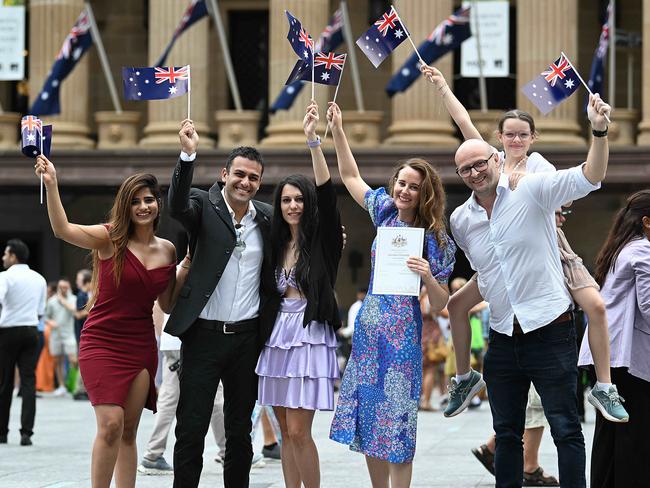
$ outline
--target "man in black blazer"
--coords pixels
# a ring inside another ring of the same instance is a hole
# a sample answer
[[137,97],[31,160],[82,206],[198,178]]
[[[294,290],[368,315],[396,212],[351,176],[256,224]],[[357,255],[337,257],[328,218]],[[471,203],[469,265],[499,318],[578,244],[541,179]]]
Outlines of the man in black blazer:
[[231,152],[221,173],[223,188],[216,182],[207,192],[191,186],[199,137],[191,120],[183,120],[179,134],[182,152],[173,175],[168,197],[171,216],[182,223],[190,237],[191,268],[165,330],[181,338],[180,398],[177,410],[176,442],[174,450],[174,487],[197,487],[200,479],[205,436],[209,425],[216,390],[221,380],[224,390],[224,417],[226,440],[226,452],[224,462],[224,485],[230,488],[248,487],[252,455],[251,432],[251,416],[257,396],[257,377],[254,371],[259,354],[272,329],[280,300],[263,291],[262,283],[272,283],[270,232],[272,206],[253,199],[260,185],[264,167],[262,157],[256,149],[249,147],[238,147]]

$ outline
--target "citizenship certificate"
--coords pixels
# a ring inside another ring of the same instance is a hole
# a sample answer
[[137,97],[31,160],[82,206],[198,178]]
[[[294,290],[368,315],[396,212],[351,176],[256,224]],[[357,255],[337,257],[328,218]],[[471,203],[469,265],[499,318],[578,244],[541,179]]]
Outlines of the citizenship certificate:
[[424,229],[408,227],[378,227],[377,232],[377,238],[375,258],[375,269],[373,283],[373,294],[407,295],[418,296],[420,291],[420,276],[407,267],[406,262],[410,256],[422,257],[424,238]]

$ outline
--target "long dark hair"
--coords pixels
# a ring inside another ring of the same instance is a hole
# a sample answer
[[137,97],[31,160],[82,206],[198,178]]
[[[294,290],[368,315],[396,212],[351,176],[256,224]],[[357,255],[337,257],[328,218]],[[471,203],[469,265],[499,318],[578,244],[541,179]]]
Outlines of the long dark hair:
[[614,269],[616,260],[623,247],[631,241],[644,235],[642,220],[643,216],[650,216],[650,190],[642,190],[628,197],[625,207],[619,210],[615,217],[607,238],[598,255],[595,266],[595,279],[602,288],[609,271]]
[[[114,247],[113,266],[112,270],[116,286],[119,285],[123,268],[124,258],[128,242],[134,231],[134,226],[131,216],[131,203],[136,193],[144,188],[148,188],[158,203],[158,213],[153,222],[154,232],[156,231],[160,220],[160,214],[162,210],[162,203],[161,192],[156,177],[151,174],[138,173],[127,178],[120,187],[115,198],[114,203],[109,215],[108,224],[109,237]],[[97,250],[92,250],[93,267],[91,285],[91,298],[86,306],[89,310],[97,299],[99,288],[99,255]]]
[[276,187],[274,197],[274,211],[271,230],[272,256],[273,269],[277,271],[281,265],[288,245],[291,239],[291,234],[289,226],[282,216],[281,203],[282,192],[286,184],[297,187],[303,197],[303,212],[299,223],[297,244],[299,253],[295,269],[296,280],[301,293],[305,295],[308,289],[310,266],[310,246],[312,238],[318,226],[318,217],[316,191],[315,184],[303,175],[296,174],[285,177]]

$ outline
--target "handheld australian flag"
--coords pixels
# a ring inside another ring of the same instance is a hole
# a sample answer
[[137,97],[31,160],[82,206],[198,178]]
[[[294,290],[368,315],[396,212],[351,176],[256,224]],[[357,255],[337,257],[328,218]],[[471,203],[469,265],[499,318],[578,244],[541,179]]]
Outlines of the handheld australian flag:
[[[470,13],[470,7],[464,7],[459,9],[439,24],[427,38],[418,47],[418,51],[424,61],[429,65],[447,53],[457,48],[467,39],[471,36],[469,17]],[[399,92],[405,92],[420,75],[418,66],[420,59],[414,52],[393,76],[386,87],[386,91],[390,97]]]
[[60,113],[60,101],[59,99],[60,85],[63,81],[75,67],[83,55],[91,46],[93,42],[90,30],[90,19],[85,9],[84,9],[73,26],[70,32],[65,39],[41,91],[36,98],[31,108],[30,112],[37,115],[48,115]]
[[[317,51],[332,52],[343,42],[343,16],[340,7],[334,13],[316,43],[315,48]],[[304,84],[303,80],[297,80],[287,85],[286,84],[269,109],[272,114],[278,110],[288,110],[292,105],[302,89]],[[297,63],[293,70],[297,69]]]
[[122,74],[125,100],[154,100],[174,98],[186,94],[190,88],[190,70],[189,65],[181,67],[122,67]]
[[289,29],[287,37],[294,51],[301,59],[311,63],[312,57],[313,57],[314,45],[312,38],[303,28],[299,20],[288,11],[285,12],[289,22]]
[[40,154],[41,150],[41,142],[43,126],[42,125],[42,121],[38,118],[32,115],[25,115],[21,121],[21,132],[22,150],[23,154],[29,157],[34,158]]
[[547,114],[576,91],[580,83],[580,78],[568,58],[563,53],[561,56],[537,77],[522,87],[522,91],[530,100],[543,114]]
[[208,13],[205,0],[192,0],[183,15],[179,24],[174,32],[171,40],[158,60],[155,64],[155,66],[163,66],[177,38],[186,30],[199,20],[208,15]]
[[356,43],[376,68],[406,39],[408,34],[405,27],[402,24],[395,9],[392,5],[390,10],[382,15],[356,42]]
[[[322,84],[336,86],[339,84],[341,75],[343,70],[347,54],[338,54],[334,53],[316,52],[314,59],[314,82]],[[312,72],[310,64],[302,60],[298,60],[286,83],[288,85],[298,80],[311,81]]]
[[598,44],[593,57],[592,62],[589,79],[587,84],[593,93],[602,93],[605,73],[605,65],[607,58],[609,44],[610,34],[611,8],[611,2],[607,9],[607,18],[605,22],[602,26]]

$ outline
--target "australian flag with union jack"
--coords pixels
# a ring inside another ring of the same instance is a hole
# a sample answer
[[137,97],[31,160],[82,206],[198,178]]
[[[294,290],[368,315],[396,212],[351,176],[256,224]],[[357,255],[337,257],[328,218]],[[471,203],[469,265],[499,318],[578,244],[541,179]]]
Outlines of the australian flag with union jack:
[[544,114],[548,113],[574,93],[578,88],[580,80],[568,58],[563,53],[561,56],[537,77],[523,87],[522,91],[539,110]]
[[[470,7],[462,7],[440,23],[432,32],[418,47],[418,51],[426,63],[430,64],[449,52],[457,48],[467,39],[471,37],[470,20]],[[420,77],[419,65],[420,61],[416,53],[413,53],[393,76],[386,87],[386,91],[390,97],[396,93],[405,91]]]
[[[338,54],[331,52],[316,52],[314,58],[314,82],[327,85],[339,85],[347,54]],[[311,67],[309,63],[299,59],[294,67],[286,83],[287,86],[298,80],[311,81],[312,79]]]
[[189,91],[190,85],[190,67],[188,65],[181,67],[122,67],[122,75],[124,91],[124,96],[126,100],[154,100],[174,98],[185,94]]
[[359,37],[356,43],[376,68],[407,38],[407,33],[406,29],[402,24],[395,9],[392,5],[390,10],[382,15],[363,35]]
[[171,50],[177,39],[182,33],[199,20],[208,15],[208,12],[205,0],[192,0],[183,15],[177,27],[174,32],[171,40],[158,60],[155,64],[155,66],[163,66]]
[[289,29],[287,37],[294,51],[300,58],[302,60],[310,62],[313,56],[314,47],[314,43],[312,38],[302,26],[300,21],[288,11],[285,12],[289,22]]
[[60,113],[60,86],[63,81],[75,67],[85,53],[92,45],[93,41],[90,30],[90,20],[85,8],[84,9],[66,37],[40,93],[36,97],[29,113],[37,115],[48,115]]
[[[343,16],[340,7],[334,13],[316,43],[315,50],[328,53],[334,51],[343,41]],[[269,110],[273,113],[278,110],[286,110],[290,108],[302,89],[304,84],[304,80],[300,79],[289,84],[285,85],[271,106]],[[310,76],[309,81],[312,81]]]

